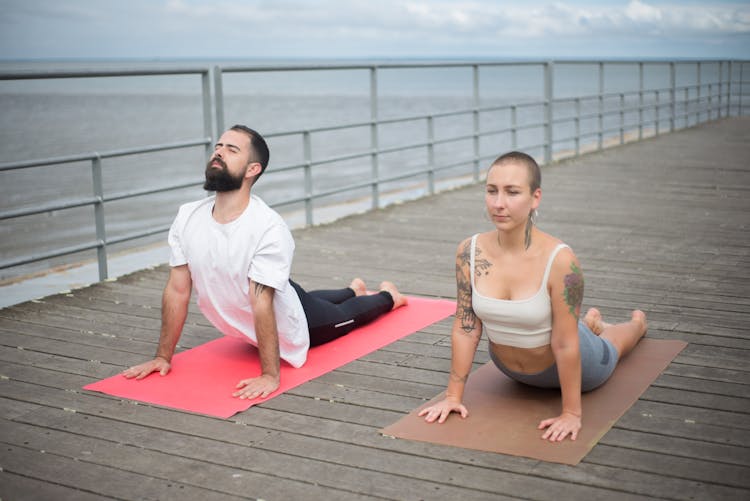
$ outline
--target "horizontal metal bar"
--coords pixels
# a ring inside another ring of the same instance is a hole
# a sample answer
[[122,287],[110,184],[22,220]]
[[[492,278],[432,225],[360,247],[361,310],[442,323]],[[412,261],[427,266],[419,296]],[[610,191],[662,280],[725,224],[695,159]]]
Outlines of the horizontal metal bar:
[[[657,59],[645,61],[634,59],[611,60],[595,59],[547,59],[542,60],[506,61],[486,60],[396,62],[382,62],[378,63],[362,62],[344,63],[288,64],[224,65],[217,68],[223,73],[287,71],[335,70],[403,69],[438,68],[467,68],[478,67],[482,68],[532,66],[542,66],[550,63],[557,66],[574,65],[597,65],[601,64],[615,66],[641,64],[649,66],[670,64],[687,65],[700,63],[707,64],[733,63],[741,65],[750,61],[745,59],[687,59],[678,61]],[[86,78],[132,76],[176,75],[187,74],[207,74],[211,67],[198,65],[195,66],[156,68],[147,66],[100,70],[32,70],[0,72],[0,80],[44,79],[63,78]]]
[[397,63],[382,63],[320,64],[307,65],[291,64],[257,65],[227,65],[219,66],[218,69],[223,73],[254,72],[268,72],[277,71],[281,72],[292,71],[305,71],[316,70],[320,71],[343,70],[397,69],[451,68],[457,68],[461,67],[470,68],[475,66],[484,67],[509,66],[534,66],[547,64],[546,60],[538,61],[444,61]]
[[[631,65],[636,64],[653,65],[676,64],[685,65],[701,63],[705,64],[734,63],[741,64],[750,62],[750,60],[734,59],[704,60],[700,59],[675,61],[669,60],[651,60],[647,61],[637,60],[556,60],[497,61],[445,61],[390,63],[307,64],[241,65],[226,65],[217,67],[221,73],[288,71],[333,70],[405,69],[436,68],[471,68],[476,66],[481,68],[531,66],[542,66],[550,63],[557,66],[574,65]],[[144,67],[101,70],[29,70],[0,72],[0,80],[58,79],[136,76],[180,75],[189,74],[203,75],[211,72],[208,66],[195,66],[164,68]]]
[[173,185],[150,189],[129,191],[130,192],[121,192],[103,197],[103,202],[110,202],[152,194],[179,190],[180,189],[188,188],[202,185],[205,181],[201,180],[199,181],[194,181]]
[[30,263],[61,256],[68,255],[83,251],[96,249],[104,244],[101,242],[92,242],[94,243],[81,244],[57,249],[43,253],[35,254],[30,255],[15,259],[0,262],[0,269],[3,269]]
[[161,233],[168,232],[170,225],[163,226],[140,232],[135,232],[125,235],[113,238],[108,238],[106,242],[95,242],[66,247],[43,253],[38,254],[34,254],[11,260],[0,262],[0,269],[13,267],[53,258],[77,253],[98,248],[107,245],[120,243]]
[[91,205],[99,202],[98,197],[84,197],[86,198],[74,199],[40,206],[36,206],[32,208],[22,208],[4,212],[0,212],[0,220],[10,219],[54,211],[74,208]]
[[158,227],[147,230],[146,231],[134,232],[121,236],[108,238],[106,243],[109,245],[116,244],[150,236],[161,233],[166,233],[170,229],[171,225],[164,225],[159,227]]
[[341,162],[358,158],[368,157],[372,154],[372,150],[367,150],[361,152],[332,157],[329,157],[322,159],[315,160],[308,163],[302,164],[302,166],[308,165],[312,166],[319,165]]
[[[305,71],[316,70],[321,71],[344,70],[401,69],[445,68],[500,67],[509,66],[513,67],[522,66],[542,66],[550,63],[556,65],[597,65],[601,64],[614,66],[639,64],[650,65],[662,65],[676,63],[672,60],[652,60],[646,61],[634,59],[612,60],[595,59],[591,60],[582,59],[558,60],[545,60],[503,61],[490,60],[470,61],[427,61],[418,62],[358,63],[338,64],[334,63],[302,64],[245,65],[224,65],[217,68],[223,73],[289,71]],[[729,62],[738,63],[748,62],[746,60],[726,59],[707,60],[703,59],[687,59],[676,62],[678,64],[714,63],[716,64]]]
[[[365,188],[371,186],[374,181],[371,180],[361,182],[352,184],[329,190],[315,193],[310,196],[302,196],[292,200],[287,200],[278,205],[288,205],[305,201],[309,198],[313,200],[332,196],[341,193],[352,190]],[[432,168],[425,168],[379,179],[375,181],[379,184],[397,181],[402,179],[424,175],[431,171],[438,171],[447,169],[462,165],[467,165],[473,162],[474,158],[467,158],[467,159],[450,164],[440,166],[436,166]],[[422,167],[429,167],[427,164]]]
[[208,137],[171,143],[166,143],[155,145],[151,145],[138,148],[133,148],[109,151],[100,153],[100,157],[103,159],[146,153],[158,152],[197,146],[204,146],[211,143],[212,138]]
[[[407,122],[424,120],[431,116],[434,118],[440,118],[464,114],[471,114],[475,112],[483,113],[513,108],[520,108],[538,106],[542,106],[546,103],[543,101],[528,101],[511,104],[482,107],[473,107],[454,110],[426,115],[412,115],[372,121],[353,122],[347,124],[285,131],[271,132],[263,135],[268,138],[275,138],[334,131],[348,129],[369,127],[373,125],[388,125]],[[592,96],[593,99],[598,96]]]
[[5,171],[36,167],[77,162],[88,161],[98,158],[104,159],[145,153],[149,153],[198,146],[203,146],[211,142],[211,138],[202,138],[198,139],[139,147],[101,152],[92,152],[75,155],[38,159],[22,162],[8,162],[0,164],[0,172]]
[[209,72],[209,67],[196,66],[195,67],[157,68],[129,68],[105,70],[32,70],[0,72],[0,80],[25,80],[48,79],[89,78],[110,77],[137,76],[176,75],[192,74],[201,75]]

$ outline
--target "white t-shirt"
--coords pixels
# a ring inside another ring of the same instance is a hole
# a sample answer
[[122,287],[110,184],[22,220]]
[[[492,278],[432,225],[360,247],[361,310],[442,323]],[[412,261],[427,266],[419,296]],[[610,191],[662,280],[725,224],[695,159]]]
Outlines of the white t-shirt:
[[274,306],[279,339],[280,357],[296,368],[304,364],[309,346],[309,331],[303,308],[295,291],[288,281],[295,247],[291,233],[281,216],[265,204],[259,197],[252,195],[247,208],[236,220],[221,225],[212,216],[215,196],[182,205],[170,229],[168,240],[171,250],[169,265],[173,266],[188,265],[200,310],[217,329],[226,335],[244,338],[257,347],[257,338],[254,328],[254,318],[249,299],[249,279],[275,289]]

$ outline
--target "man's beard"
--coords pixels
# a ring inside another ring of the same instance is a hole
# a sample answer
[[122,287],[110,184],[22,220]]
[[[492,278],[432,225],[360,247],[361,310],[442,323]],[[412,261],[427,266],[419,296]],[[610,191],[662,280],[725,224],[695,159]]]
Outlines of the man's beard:
[[[229,172],[227,166],[221,158],[212,158],[207,164],[205,172],[205,181],[203,189],[207,191],[224,192],[235,191],[241,188],[243,183],[245,172],[235,177]],[[222,168],[213,167],[211,164],[215,162],[219,164]]]

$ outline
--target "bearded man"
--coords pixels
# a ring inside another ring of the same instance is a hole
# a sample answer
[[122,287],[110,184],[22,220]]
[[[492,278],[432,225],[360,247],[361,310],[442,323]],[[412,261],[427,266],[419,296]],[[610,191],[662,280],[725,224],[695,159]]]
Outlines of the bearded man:
[[162,323],[159,343],[154,359],[122,371],[125,377],[141,379],[154,372],[166,376],[185,322],[192,290],[196,290],[198,306],[206,318],[223,334],[243,338],[258,348],[262,374],[241,380],[232,395],[245,399],[265,397],[279,389],[281,358],[296,368],[305,364],[308,349],[339,337],[408,302],[391,282],[383,281],[377,294],[368,294],[363,280],[355,278],[347,288],[307,292],[289,278],[295,245],[291,233],[282,217],[250,191],[268,166],[269,150],[265,140],[258,132],[243,125],[235,125],[222,134],[206,167],[204,190],[217,192],[212,196],[181,206],[169,232],[170,258],[170,273],[162,298]]

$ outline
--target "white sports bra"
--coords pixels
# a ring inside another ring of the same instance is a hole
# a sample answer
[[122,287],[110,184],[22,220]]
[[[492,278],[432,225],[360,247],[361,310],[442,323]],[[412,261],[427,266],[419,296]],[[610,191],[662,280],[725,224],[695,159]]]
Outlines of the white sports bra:
[[570,246],[562,243],[557,245],[549,257],[540,288],[531,298],[517,300],[504,300],[484,296],[476,291],[474,276],[474,268],[476,239],[478,235],[474,235],[471,242],[470,263],[472,294],[472,307],[474,312],[481,321],[490,341],[497,344],[523,348],[532,348],[544,346],[550,344],[552,325],[552,309],[547,284],[552,264],[559,250]]

